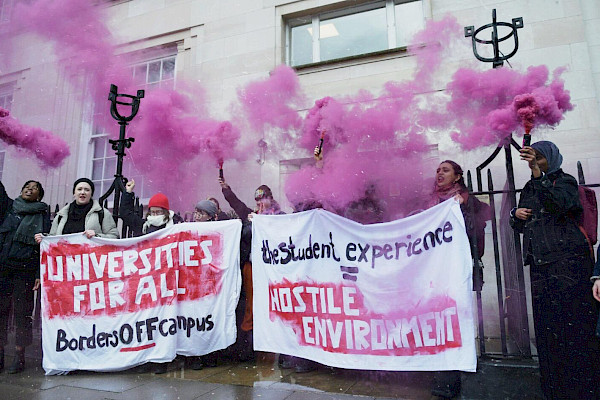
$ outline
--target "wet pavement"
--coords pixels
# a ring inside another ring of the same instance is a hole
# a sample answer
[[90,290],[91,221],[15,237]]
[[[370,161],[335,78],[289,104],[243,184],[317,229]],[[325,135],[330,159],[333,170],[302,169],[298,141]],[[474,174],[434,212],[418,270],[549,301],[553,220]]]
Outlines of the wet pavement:
[[[98,373],[79,371],[63,376],[45,376],[41,366],[41,351],[39,346],[30,346],[27,351],[26,370],[20,374],[10,375],[5,372],[0,373],[0,399],[83,399],[87,400],[104,399],[218,399],[302,400],[375,399],[433,399],[430,393],[432,373],[414,372],[386,372],[347,370],[325,367],[306,373],[297,373],[289,369],[279,369],[275,354],[259,353],[257,359],[251,362],[236,362],[221,358],[216,367],[196,371],[186,367],[185,358],[178,358],[169,364],[168,373],[161,375],[145,372],[142,367],[126,371],[111,373]],[[541,399],[538,370],[534,361],[479,360],[478,373],[462,373],[463,390],[460,399]],[[12,361],[12,357],[6,356],[7,365]],[[10,355],[10,347],[5,349]]]

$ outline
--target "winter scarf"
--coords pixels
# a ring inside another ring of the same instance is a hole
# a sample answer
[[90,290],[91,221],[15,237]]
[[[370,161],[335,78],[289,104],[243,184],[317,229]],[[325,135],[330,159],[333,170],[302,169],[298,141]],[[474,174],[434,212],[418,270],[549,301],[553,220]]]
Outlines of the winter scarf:
[[15,213],[21,217],[21,221],[15,232],[15,235],[13,240],[32,245],[36,244],[34,234],[43,232],[43,219],[48,207],[46,203],[37,201],[35,202],[30,202],[26,201],[20,197],[17,197],[13,202],[12,207]]

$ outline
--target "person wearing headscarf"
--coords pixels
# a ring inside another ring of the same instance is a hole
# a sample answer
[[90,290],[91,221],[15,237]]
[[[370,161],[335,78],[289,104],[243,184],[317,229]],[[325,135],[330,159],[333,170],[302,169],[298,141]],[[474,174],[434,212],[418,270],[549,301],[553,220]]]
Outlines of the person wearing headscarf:
[[600,358],[600,343],[594,336],[597,313],[590,287],[589,278],[592,274],[592,256],[586,237],[578,226],[582,211],[576,179],[561,169],[563,158],[554,142],[541,141],[521,149],[521,159],[525,161],[531,172],[531,178],[522,190],[518,206],[511,211],[511,227],[523,235],[523,246],[524,264],[530,266],[532,304],[536,344],[539,360],[542,390],[546,399],[596,399],[600,396],[598,367]]
[[[477,249],[472,251],[473,263],[473,291],[481,291],[483,284],[483,265],[481,261],[485,248],[485,231],[486,221],[491,218],[490,206],[481,202],[474,196],[470,195],[464,181],[464,173],[462,167],[457,163],[451,160],[446,160],[440,163],[436,171],[434,186],[428,204],[429,208],[451,198],[455,198],[459,201],[461,210],[465,221],[466,232],[472,249]],[[432,394],[444,398],[453,398],[461,393],[461,376],[460,371],[435,371],[433,381]]]
[[59,210],[54,219],[50,231],[50,235],[58,235],[76,233],[84,233],[88,238],[95,237],[112,238],[114,239],[119,237],[117,227],[110,211],[102,207],[98,201],[93,199],[95,187],[94,183],[88,178],[80,178],[75,181],[73,187],[73,193],[74,201]]
[[41,201],[44,195],[44,190],[40,182],[29,180],[23,185],[20,196],[12,200],[8,196],[2,182],[0,182],[0,371],[4,370],[4,347],[8,342],[8,327],[11,303],[16,327],[15,338],[15,357],[7,372],[12,374],[22,372],[25,367],[25,347],[32,343],[32,314],[34,306],[34,291],[39,288],[40,254],[38,234],[41,242],[42,233],[47,233],[50,227],[48,208],[47,204]]

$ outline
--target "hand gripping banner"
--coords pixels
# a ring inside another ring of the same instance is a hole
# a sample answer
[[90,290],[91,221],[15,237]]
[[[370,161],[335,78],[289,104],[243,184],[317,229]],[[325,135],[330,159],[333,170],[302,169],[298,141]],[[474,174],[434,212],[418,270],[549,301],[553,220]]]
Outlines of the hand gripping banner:
[[165,362],[173,360],[177,354],[189,356],[203,355],[226,347],[234,343],[236,336],[235,310],[239,297],[241,282],[239,263],[240,220],[178,224],[141,237],[121,240],[96,238],[88,239],[82,234],[45,237],[41,242],[42,327],[43,367],[48,375],[76,370],[110,371],[121,370],[147,362]]
[[253,221],[254,350],[294,355],[339,368],[400,371],[453,370],[476,371],[476,357],[472,303],[472,264],[469,244],[459,203],[452,199],[419,214],[393,222],[371,225],[362,225],[322,210],[314,210],[295,214],[276,216],[257,215]]

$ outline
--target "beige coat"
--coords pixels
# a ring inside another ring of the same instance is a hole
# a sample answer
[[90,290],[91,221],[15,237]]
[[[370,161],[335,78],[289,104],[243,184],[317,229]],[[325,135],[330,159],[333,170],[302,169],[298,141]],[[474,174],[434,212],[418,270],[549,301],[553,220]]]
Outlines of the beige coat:
[[[119,238],[117,227],[111,213],[100,205],[98,201],[92,200],[93,204],[91,209],[85,217],[85,230],[93,230],[96,232],[96,236],[106,238]],[[50,235],[61,235],[68,218],[68,212],[70,204],[68,204],[59,211],[56,215],[51,226]],[[102,225],[100,227],[99,212],[103,212],[104,214]]]

